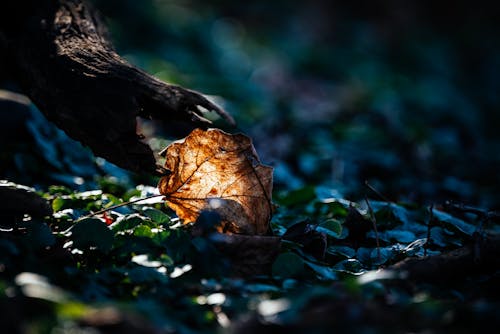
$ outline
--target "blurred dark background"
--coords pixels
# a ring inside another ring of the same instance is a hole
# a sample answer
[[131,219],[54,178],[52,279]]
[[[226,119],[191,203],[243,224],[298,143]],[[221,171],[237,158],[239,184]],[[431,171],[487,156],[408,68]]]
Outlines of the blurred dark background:
[[[105,17],[117,50],[131,62],[162,79],[210,94],[237,119],[239,130],[251,136],[263,161],[275,167],[275,190],[284,191],[310,185],[325,185],[354,200],[360,199],[367,191],[365,180],[390,199],[430,203],[451,199],[492,209],[499,209],[500,161],[500,94],[500,13],[494,2],[430,1],[356,1],[342,2],[322,0],[300,1],[250,1],[152,0],[142,1],[94,0],[94,4]],[[77,188],[95,187],[96,175],[120,178],[125,184],[141,180],[101,160],[95,163],[90,153],[47,124],[33,107],[15,107],[4,99],[0,106],[3,126],[12,130],[11,122],[27,131],[15,131],[14,137],[3,130],[0,177],[40,187],[53,183],[61,183]],[[151,127],[149,143],[156,151],[167,143],[168,134]],[[26,122],[12,111],[16,108],[24,109]],[[2,89],[11,88],[8,83],[2,83]]]

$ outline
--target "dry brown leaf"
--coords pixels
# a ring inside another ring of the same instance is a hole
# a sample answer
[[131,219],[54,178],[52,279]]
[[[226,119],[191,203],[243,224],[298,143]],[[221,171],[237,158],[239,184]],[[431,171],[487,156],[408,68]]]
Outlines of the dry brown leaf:
[[158,186],[160,193],[166,196],[167,203],[185,223],[195,222],[199,215],[204,210],[216,211],[221,216],[221,224],[218,228],[219,232],[228,232],[252,235],[256,234],[261,235],[265,234],[268,230],[272,209],[271,197],[272,193],[272,168],[261,164],[249,137],[241,134],[232,135],[217,129],[211,129],[207,130],[195,129],[185,139],[175,142],[168,146],[164,152],[166,159],[165,168],[171,171],[170,175],[161,178]]

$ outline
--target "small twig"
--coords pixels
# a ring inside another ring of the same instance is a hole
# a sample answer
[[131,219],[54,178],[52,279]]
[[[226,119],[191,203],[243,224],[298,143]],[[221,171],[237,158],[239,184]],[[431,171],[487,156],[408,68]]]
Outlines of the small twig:
[[433,210],[434,204],[430,204],[432,205],[428,208],[430,212],[429,219],[427,226],[427,231],[426,242],[424,246],[424,257],[428,256],[427,255],[427,248],[429,247],[431,240],[431,230],[433,218],[434,215]]
[[468,213],[476,215],[478,223],[476,230],[473,235],[474,242],[474,260],[476,263],[480,261],[482,256],[481,251],[482,243],[484,242],[485,226],[488,222],[495,219],[498,220],[500,219],[500,213],[496,211],[485,210],[470,206],[465,205],[461,203],[446,202],[445,205],[453,210],[458,211],[462,213]]
[[495,211],[489,211],[470,206],[465,205],[461,203],[460,204],[451,202],[446,202],[445,205],[446,206],[454,210],[461,211],[459,212],[466,213],[471,213],[487,221],[491,219],[500,219],[500,213]]
[[131,201],[125,202],[115,205],[109,207],[89,214],[85,216],[78,218],[75,222],[81,221],[81,220],[92,217],[96,215],[101,214],[114,209],[131,204],[139,202],[145,200],[162,196],[165,196],[162,194],[154,194],[156,195],[152,195],[141,198]]
[[369,212],[370,216],[373,226],[376,238],[377,252],[377,254],[379,262],[381,261],[381,255],[379,237],[378,232],[376,219],[374,213],[374,212],[369,201],[367,197],[365,195],[365,201],[368,207]]
[[383,200],[387,202],[394,203],[393,201],[389,199],[384,195],[373,187],[373,186],[369,184],[367,180],[365,180],[365,186],[372,191],[379,197]]

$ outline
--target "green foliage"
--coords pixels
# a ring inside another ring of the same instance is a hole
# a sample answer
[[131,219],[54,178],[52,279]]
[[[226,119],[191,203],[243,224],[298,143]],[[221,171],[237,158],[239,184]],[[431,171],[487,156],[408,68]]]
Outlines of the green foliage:
[[102,252],[107,252],[111,249],[113,242],[113,233],[104,222],[99,219],[88,218],[80,221],[71,228],[71,235],[70,239],[73,243],[74,249],[83,250],[96,249]]
[[280,278],[289,278],[298,276],[304,269],[304,260],[296,254],[292,252],[287,252],[279,255],[275,261],[273,265],[272,272],[273,276]]
[[331,218],[327,220],[319,224],[319,225],[316,229],[318,232],[323,233],[330,237],[335,238],[339,238],[341,235],[342,230],[342,226],[340,222],[338,220],[332,219]]
[[166,214],[159,210],[152,208],[145,208],[147,209],[143,210],[143,214],[150,218],[152,221],[158,224],[161,224],[170,222],[170,217]]
[[[269,323],[291,325],[296,322],[307,321],[307,311],[314,303],[326,303],[324,307],[357,307],[362,312],[373,312],[366,303],[379,303],[379,308],[389,307],[385,301],[388,295],[400,310],[394,314],[410,314],[423,318],[420,328],[434,328],[445,313],[471,311],[466,307],[448,303],[468,293],[468,284],[437,288],[431,285],[417,285],[412,293],[391,282],[400,278],[379,276],[375,270],[411,257],[422,258],[424,254],[435,255],[467,244],[477,230],[474,222],[434,208],[432,222],[429,210],[413,205],[400,205],[388,202],[370,201],[378,229],[378,235],[374,231],[365,202],[356,203],[337,197],[325,196],[325,187],[310,187],[286,195],[273,220],[274,233],[283,237],[281,251],[268,270],[259,275],[240,278],[233,276],[230,257],[234,255],[221,253],[207,237],[192,237],[189,228],[177,225],[177,219],[165,206],[129,205],[124,214],[111,210],[104,216],[79,219],[92,211],[108,206],[110,196],[100,191],[65,193],[51,190],[44,195],[58,211],[44,221],[27,220],[14,229],[0,232],[0,262],[3,275],[1,281],[4,293],[0,298],[0,303],[12,302],[12,292],[25,298],[23,306],[28,310],[41,301],[47,304],[44,313],[32,320],[32,326],[43,332],[49,332],[51,328],[75,328],[98,312],[113,312],[117,314],[134,314],[159,327],[176,327],[181,333],[214,332],[243,316],[255,314]],[[296,223],[295,216],[308,216],[308,221]],[[384,326],[375,322],[369,326],[378,331]],[[485,310],[495,306],[485,299]],[[334,321],[330,325],[340,328],[345,325]],[[356,224],[366,224],[364,229],[356,229]],[[116,197],[112,202],[123,202],[122,198]],[[491,278],[483,277],[483,282],[490,282]],[[28,317],[28,313],[22,313],[20,317]],[[360,326],[356,321],[349,326]],[[69,204],[60,205],[62,199]],[[429,232],[432,240],[426,240]],[[453,323],[462,323],[459,318]]]

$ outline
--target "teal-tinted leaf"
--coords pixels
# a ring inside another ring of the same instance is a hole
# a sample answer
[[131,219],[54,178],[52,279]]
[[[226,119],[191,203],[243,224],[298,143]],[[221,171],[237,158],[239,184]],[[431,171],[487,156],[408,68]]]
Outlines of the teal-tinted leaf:
[[10,258],[11,255],[16,255],[20,254],[18,246],[11,240],[3,238],[0,238],[0,258],[1,258],[5,257]]
[[364,264],[371,266],[375,266],[383,264],[391,260],[398,254],[402,251],[402,247],[398,245],[394,245],[387,247],[380,247],[379,249],[375,248],[377,247],[371,248],[360,247],[357,252],[357,259]]
[[336,264],[332,267],[332,269],[338,272],[344,272],[352,274],[361,274],[365,272],[366,271],[360,261],[359,261],[355,259],[348,259],[340,262]]
[[172,258],[175,262],[179,262],[183,260],[189,252],[192,244],[190,235],[186,231],[182,229],[176,229],[170,231],[170,233],[164,242],[167,252]]
[[463,245],[463,241],[459,238],[441,227],[435,227],[431,228],[431,233],[430,244],[436,245],[440,247],[458,246],[462,246]]
[[139,284],[158,281],[167,279],[167,277],[159,272],[156,268],[146,267],[142,266],[138,266],[133,268],[128,271],[127,275],[132,283]]
[[117,234],[114,239],[113,248],[117,250],[120,257],[128,259],[131,253],[139,254],[144,253],[150,253],[154,252],[158,250],[158,246],[153,239],[147,238],[141,238],[128,234],[123,235],[121,234]]
[[376,248],[372,249],[370,256],[370,260],[372,265],[376,266],[384,264],[388,262],[394,258],[397,253],[398,255],[398,251],[392,247],[382,247],[378,249]]
[[456,218],[445,212],[437,210],[433,211],[434,218],[440,222],[448,229],[452,231],[457,231],[470,236],[476,231],[476,227],[474,225],[467,223],[460,219]]
[[336,272],[329,267],[313,263],[309,261],[305,261],[305,264],[315,272],[320,280],[335,280],[338,278]]
[[278,287],[273,285],[267,284],[259,284],[255,283],[257,284],[246,284],[242,287],[246,292],[253,293],[261,293],[278,292],[282,290]]
[[390,205],[395,217],[402,223],[404,224],[408,224],[409,222],[409,215],[408,210],[404,207],[403,206],[392,203]]
[[144,215],[148,217],[154,222],[158,224],[161,224],[170,222],[170,217],[161,211],[153,208],[148,208],[143,210]]
[[409,224],[409,215],[407,209],[402,206],[393,203],[374,201],[370,201],[371,205],[375,213],[376,220],[379,227],[387,228],[391,228],[396,226],[400,224]]
[[25,237],[28,242],[29,246],[33,248],[41,248],[51,246],[55,243],[55,238],[52,233],[51,229],[45,223],[36,221],[28,221],[21,225],[27,229],[27,233]]
[[90,301],[102,300],[107,299],[110,295],[110,290],[105,286],[98,281],[98,274],[89,280],[86,285],[83,286],[82,299]]
[[372,258],[371,257],[372,252],[373,248],[369,247],[359,247],[356,252],[356,259],[360,261],[360,262],[364,264],[371,265]]
[[325,233],[328,236],[334,238],[340,238],[342,231],[342,226],[340,222],[334,219],[328,219],[320,224],[320,225],[316,227],[316,230],[321,233]]
[[[378,236],[380,240],[381,240],[392,243],[394,242],[405,243],[410,243],[416,240],[416,237],[414,233],[409,231],[403,230],[394,229],[392,230],[388,230],[383,232],[379,232]],[[367,236],[372,238],[376,238],[376,233],[372,231],[367,234]]]
[[292,277],[297,276],[303,272],[304,268],[304,261],[301,257],[296,254],[292,252],[287,252],[279,255],[273,264],[272,269],[272,274],[277,277],[284,278]]
[[291,290],[297,288],[297,287],[299,284],[298,280],[290,278],[282,281],[282,288],[285,290]]
[[347,246],[343,246],[333,245],[334,246],[329,246],[327,249],[327,253],[328,253],[335,256],[341,256],[347,258],[352,258],[356,255],[356,251],[352,248]]
[[71,238],[73,242],[73,247],[83,250],[91,248],[96,248],[103,252],[107,252],[111,249],[113,242],[113,232],[109,229],[105,223],[98,219],[93,218],[89,218],[81,221],[74,225],[71,231],[72,233]]

